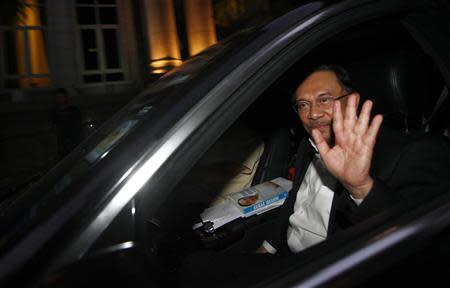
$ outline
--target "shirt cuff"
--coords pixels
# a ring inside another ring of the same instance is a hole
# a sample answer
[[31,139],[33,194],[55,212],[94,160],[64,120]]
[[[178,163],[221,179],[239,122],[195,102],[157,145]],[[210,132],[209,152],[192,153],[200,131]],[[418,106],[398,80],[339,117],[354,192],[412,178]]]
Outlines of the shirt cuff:
[[363,202],[364,198],[359,199],[355,198],[350,194],[349,193],[350,198],[354,201],[357,206],[358,206]]
[[269,252],[267,253],[274,254],[277,252],[277,249],[274,248],[270,243],[265,240],[262,244],[262,245],[266,250],[267,251]]

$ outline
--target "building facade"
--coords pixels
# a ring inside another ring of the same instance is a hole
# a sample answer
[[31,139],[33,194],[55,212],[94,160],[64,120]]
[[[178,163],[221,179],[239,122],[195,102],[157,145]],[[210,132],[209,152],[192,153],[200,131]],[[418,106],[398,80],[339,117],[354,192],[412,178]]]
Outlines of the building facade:
[[55,92],[62,88],[66,90],[71,103],[81,110],[84,137],[131,99],[148,84],[172,68],[180,65],[185,59],[198,53],[245,25],[264,20],[283,1],[255,0],[25,0],[25,5],[15,23],[0,25],[0,119],[3,124],[0,136],[1,157],[4,161],[0,167],[0,190],[14,182],[17,177],[23,179],[46,170],[56,162],[57,145],[54,126]]

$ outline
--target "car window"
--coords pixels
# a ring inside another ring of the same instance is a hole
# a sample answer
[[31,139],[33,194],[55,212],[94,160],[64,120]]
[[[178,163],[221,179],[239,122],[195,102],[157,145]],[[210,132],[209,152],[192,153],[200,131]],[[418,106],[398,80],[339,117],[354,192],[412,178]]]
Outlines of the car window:
[[[198,235],[193,226],[198,220],[199,214],[206,208],[214,204],[224,191],[223,186],[246,168],[254,168],[236,165],[235,160],[241,165],[259,146],[255,140],[279,127],[287,131],[288,140],[284,150],[289,152],[282,162],[284,170],[278,175],[288,177],[289,167],[299,140],[305,134],[295,117],[289,102],[299,80],[308,71],[319,64],[340,62],[349,66],[357,79],[364,97],[375,99],[378,113],[384,114],[390,127],[413,134],[420,133],[422,128],[417,119],[430,114],[430,110],[424,110],[423,101],[438,97],[435,92],[445,85],[441,72],[430,58],[417,44],[396,17],[372,21],[346,31],[318,43],[306,54],[293,59],[283,59],[285,63],[290,62],[281,74],[271,71],[262,93],[251,91],[246,95],[254,93],[258,99],[253,106],[247,107],[238,120],[229,120],[230,130],[221,131],[222,137],[210,147],[193,166],[173,189],[162,191],[168,198],[155,209],[143,214],[136,213],[136,237],[132,237],[142,246],[137,252],[150,256],[152,263],[149,267],[157,266],[156,273],[161,273],[162,279],[171,274],[171,282],[181,277],[183,258],[191,252],[206,248],[208,261],[193,262],[192,270],[214,264],[214,258],[230,252],[248,252],[257,247],[264,238],[264,230],[277,215],[278,210],[274,210],[262,217],[255,217],[249,222],[238,221],[224,230],[216,231],[206,238]],[[375,69],[398,59],[405,59],[405,72],[418,71],[426,75],[425,81],[415,82],[408,81],[405,89],[412,89],[413,97],[395,94],[389,86],[378,85],[374,76],[387,74]],[[306,266],[335,242],[345,245],[341,239],[351,239],[337,237],[318,244],[297,257],[303,256],[302,264]],[[256,172],[245,179],[254,185],[268,178],[258,177],[257,172],[262,166],[263,155],[270,147],[264,143],[262,155],[257,157]],[[283,265],[268,265],[275,270],[263,274],[255,283],[283,273],[287,267]],[[239,127],[249,114],[255,136],[249,132],[241,132]],[[156,193],[151,187],[146,187],[139,193],[146,194]],[[242,279],[229,279],[232,284],[243,284]],[[125,208],[130,211],[137,208],[131,203]],[[382,223],[378,218],[368,224],[375,225]],[[260,270],[254,271],[250,265],[247,271],[261,274]],[[90,253],[93,259],[98,256],[98,250]],[[384,92],[391,93],[392,97],[383,98]],[[176,178],[172,175],[166,175],[164,180]],[[390,43],[382,48],[376,43]],[[359,236],[349,231],[345,236]],[[208,146],[199,139],[199,145]],[[133,201],[146,201],[137,197]],[[412,210],[420,203],[413,203]],[[177,163],[172,163],[175,172]],[[268,105],[263,103],[268,98]],[[252,114],[254,108],[258,111]],[[121,229],[120,225],[114,229]]]
[[[266,90],[271,92],[268,98],[285,103],[279,112],[271,105],[254,118],[261,119],[267,115],[284,115],[292,110],[288,103],[291,95],[302,76],[312,68],[323,63],[337,63],[348,66],[353,73],[360,73],[355,76],[363,99],[373,99],[378,106],[376,112],[385,115],[386,125],[393,129],[412,134],[423,132],[418,119],[430,113],[421,103],[438,97],[433,92],[445,86],[441,74],[429,56],[425,54],[400,23],[394,19],[386,19],[368,23],[346,31],[324,42],[301,59],[286,72],[280,76],[272,87]],[[272,211],[264,217],[260,215],[247,222],[241,219],[206,236],[203,232],[195,234],[192,230],[192,225],[199,221],[199,214],[207,207],[213,205],[222,191],[213,184],[215,176],[220,175],[223,182],[227,181],[226,165],[222,164],[217,173],[209,165],[208,160],[214,163],[214,153],[204,155],[212,158],[202,159],[188,174],[175,189],[176,193],[160,208],[164,216],[156,216],[160,231],[173,244],[165,251],[161,252],[164,258],[168,260],[170,269],[177,269],[178,257],[191,249],[190,241],[194,241],[193,246],[210,249],[215,252],[223,253],[236,252],[253,252],[264,239],[264,231],[277,215],[277,210]],[[404,91],[396,91],[381,79],[373,80],[375,73],[385,73],[393,62],[397,65],[406,65],[398,71],[413,79],[423,79],[421,83],[398,83]],[[245,138],[242,138],[242,143],[235,141],[235,147],[228,143],[230,150],[245,151]],[[283,119],[287,122],[284,128],[292,129],[295,119]],[[380,49],[375,43],[389,41],[391,46]],[[295,151],[283,163],[288,167]],[[291,143],[295,143],[295,133],[289,135]],[[184,215],[182,222],[178,216],[181,210]],[[404,99],[394,93],[406,93]],[[268,127],[266,122],[260,123],[260,128]],[[377,95],[377,93],[392,93],[388,95]],[[209,257],[222,257],[212,253]],[[347,47],[347,43],[354,43],[351,47]],[[203,263],[193,262],[201,267]],[[282,177],[289,177],[286,172]],[[416,202],[412,207],[418,207]],[[208,171],[201,171],[204,167]]]
[[[73,208],[80,207],[80,202],[76,204],[68,204],[72,201],[79,201],[81,197],[89,209],[96,210],[94,203],[108,197],[108,189],[98,182],[102,179],[97,173],[109,173],[104,171],[109,170],[113,172],[104,180],[106,185],[117,186],[127,172],[144,152],[150,150],[160,137],[196,102],[191,99],[181,98],[173,92],[185,85],[187,80],[192,81],[208,66],[209,61],[229,52],[242,42],[251,31],[247,30],[236,34],[233,38],[202,53],[191,59],[180,68],[167,75],[159,82],[151,85],[114,116],[38,182],[12,195],[0,203],[2,214],[2,227],[12,233],[3,233],[2,249],[14,244],[17,239],[32,227],[41,224],[46,217],[50,217],[61,207],[61,203],[65,203]],[[90,196],[82,195],[80,185],[92,181],[97,183],[86,186],[91,188]],[[139,137],[148,137],[146,142],[138,145],[129,143]],[[120,169],[114,169],[110,161],[120,162]],[[142,130],[152,130],[152,133],[142,136]],[[134,149],[128,150],[126,145],[134,145]],[[202,98],[203,94],[197,94],[196,98]],[[64,213],[65,217],[70,218],[70,214]]]

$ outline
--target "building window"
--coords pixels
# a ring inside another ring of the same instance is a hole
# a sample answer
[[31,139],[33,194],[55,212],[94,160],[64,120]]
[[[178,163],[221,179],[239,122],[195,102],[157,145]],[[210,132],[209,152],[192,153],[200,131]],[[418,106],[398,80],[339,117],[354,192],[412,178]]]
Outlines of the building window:
[[18,16],[17,24],[13,26],[0,26],[0,87],[3,88],[26,88],[51,86],[51,82],[46,47],[46,37],[45,33],[46,23],[45,5],[43,0],[26,0],[23,11]]
[[124,80],[124,74],[120,49],[119,40],[120,32],[118,20],[116,0],[76,0],[76,11],[80,44],[81,74],[83,83],[114,82]]

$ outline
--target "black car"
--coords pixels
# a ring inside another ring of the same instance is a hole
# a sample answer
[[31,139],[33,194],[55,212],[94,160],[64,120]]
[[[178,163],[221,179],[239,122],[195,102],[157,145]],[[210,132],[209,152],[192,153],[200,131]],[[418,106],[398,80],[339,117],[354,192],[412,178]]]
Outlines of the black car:
[[[87,286],[172,287],[188,285],[183,279],[185,258],[199,249],[210,250],[213,257],[231,253],[251,252],[264,236],[264,229],[276,215],[276,209],[252,218],[236,220],[215,231],[191,230],[199,215],[217,196],[215,188],[236,174],[222,163],[216,173],[203,164],[208,161],[211,149],[243,123],[264,142],[264,151],[252,176],[252,185],[277,177],[289,177],[289,169],[299,139],[304,133],[291,106],[290,98],[302,76],[309,68],[326,63],[336,63],[346,66],[363,98],[374,99],[376,112],[385,114],[385,124],[406,133],[429,133],[448,141],[450,122],[448,87],[450,83],[450,6],[449,1],[350,0],[346,1],[310,1],[264,26],[242,31],[206,50],[165,75],[145,90],[31,188],[3,201],[0,206],[0,276],[3,287],[83,287]],[[222,273],[230,276],[227,282],[206,282],[197,285],[258,287],[317,286],[341,287],[420,284],[431,285],[445,281],[450,270],[450,197],[448,192],[427,202],[387,211],[298,254],[290,265],[276,264],[263,272],[248,266],[248,273],[256,275],[252,281],[232,277],[233,265]],[[225,146],[224,159],[243,153],[248,134],[228,139]],[[442,157],[450,157],[448,150],[442,152]]]

